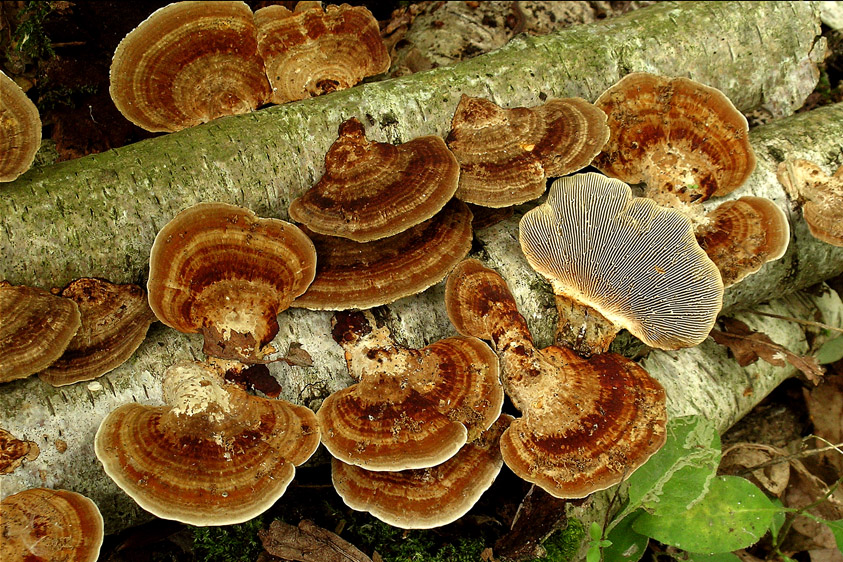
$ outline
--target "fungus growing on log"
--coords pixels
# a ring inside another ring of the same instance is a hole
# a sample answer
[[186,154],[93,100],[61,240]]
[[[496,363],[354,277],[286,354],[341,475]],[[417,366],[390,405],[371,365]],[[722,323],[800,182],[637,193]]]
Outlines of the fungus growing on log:
[[23,286],[14,286],[6,282],[0,281],[0,363],[0,383],[27,377],[46,368],[60,357],[81,325],[79,308],[72,300],[53,295],[49,292],[38,288]]
[[295,474],[295,468],[311,456],[319,444],[319,428],[312,410],[283,401],[252,396],[234,384],[225,382],[212,367],[199,363],[183,362],[169,368],[164,376],[164,398],[169,406],[147,406],[134,403],[121,406],[106,416],[95,435],[95,451],[107,474],[143,508],[159,517],[201,526],[239,523],[255,517],[270,507],[282,496]]
[[456,454],[465,443],[474,439],[494,423],[501,411],[503,395],[499,377],[497,356],[485,343],[474,337],[455,337],[438,341],[420,350],[401,347],[392,340],[387,329],[378,327],[371,313],[356,312],[335,314],[333,337],[344,349],[349,371],[358,383],[327,396],[317,413],[322,433],[322,441],[332,455],[346,463],[377,471],[392,471],[427,468],[443,463]]
[[625,328],[649,346],[661,349],[675,349],[697,345],[707,337],[721,308],[724,289],[719,271],[697,242],[689,219],[677,210],[660,207],[651,199],[632,197],[630,187],[620,181],[592,172],[559,179],[552,186],[547,201],[526,213],[520,222],[520,244],[529,264],[552,285],[560,318],[555,338],[584,356],[604,352],[620,329]]
[[369,141],[365,138],[363,124],[353,118],[341,123],[338,136],[325,157],[326,173],[312,188],[291,203],[289,213],[292,219],[306,225],[310,230],[322,234],[347,238],[359,242],[366,242],[397,234],[432,217],[452,198],[457,187],[459,167],[453,155],[439,136],[419,137],[399,145]]
[[208,355],[251,363],[261,362],[274,349],[268,344],[278,332],[277,315],[306,290],[315,275],[316,255],[313,243],[299,228],[282,220],[257,217],[249,210],[222,203],[202,203],[182,211],[158,233],[151,251],[148,287],[149,303],[157,318],[167,325],[185,333],[201,332],[205,339],[204,350]]
[[5,562],[95,562],[98,558],[104,535],[103,519],[96,504],[88,498],[75,492],[42,488],[32,488],[6,497],[0,504],[0,558]]
[[11,473],[26,461],[36,460],[40,453],[40,449],[35,442],[15,438],[12,434],[3,429],[0,429],[0,475]]
[[38,375],[41,379],[55,387],[97,378],[124,363],[142,343],[149,327],[156,319],[148,304],[145,292],[139,286],[130,284],[116,285],[100,279],[84,278],[72,282],[60,292],[60,296],[74,301],[80,310],[81,325],[61,357]]
[[446,286],[446,307],[452,321],[460,333],[492,341],[501,360],[503,384],[507,394],[524,416],[514,420],[501,437],[501,450],[504,461],[518,476],[539,486],[555,497],[580,498],[615,484],[641,466],[664,443],[667,414],[665,393],[661,385],[634,362],[614,353],[604,353],[584,359],[568,348],[552,346],[538,351],[503,277],[475,260],[465,260],[449,276]]
[[781,208],[772,201],[761,197],[746,196],[736,200],[724,202],[708,215],[708,225],[701,231],[697,230],[697,240],[720,271],[723,282],[726,287],[736,284],[747,276],[760,270],[765,263],[780,259],[786,252],[790,237],[790,230],[787,216]]
[[318,310],[366,309],[394,302],[400,298],[419,293],[444,279],[448,272],[468,254],[472,239],[472,215],[464,203],[452,198],[443,209],[432,218],[393,236],[370,242],[357,242],[339,237],[308,233],[315,246],[318,259],[315,278],[305,293],[292,302],[292,306]]
[[819,240],[837,246],[843,246],[843,221],[840,220],[843,215],[843,166],[830,177],[815,163],[802,159],[791,159],[781,163],[777,170],[777,177],[791,198],[802,205],[803,215],[812,235]]
[[110,71],[110,94],[117,108],[129,121],[149,131],[158,132],[172,132],[203,123],[221,116],[251,112],[270,100],[271,90],[258,49],[256,28],[252,11],[245,2],[233,1],[206,2],[187,1],[173,3],[157,10],[121,41],[115,52]]
[[455,112],[446,142],[456,157],[461,170],[457,197],[466,202],[487,207],[507,207],[539,198],[545,192],[547,178],[565,175],[586,167],[601,150],[609,137],[605,114],[593,105],[580,98],[551,99],[539,107],[505,109],[488,100],[463,95]]
[[512,420],[511,416],[502,414],[494,424],[476,439],[462,447],[458,453],[443,463],[429,468],[391,472],[387,471],[373,471],[345,463],[335,458],[332,461],[332,480],[336,490],[346,504],[353,509],[367,512],[390,525],[405,529],[425,529],[446,525],[465,515],[494,481],[503,465],[499,445],[500,436]]
[[645,195],[662,204],[676,206],[728,194],[743,184],[755,168],[756,160],[748,139],[748,125],[746,119],[723,93],[718,90],[683,77],[668,78],[639,71],[627,75],[598,98],[595,104],[607,114],[611,138],[592,164],[606,174],[629,183],[647,183]]
[[0,71],[0,127],[0,182],[6,182],[13,181],[32,166],[36,154],[41,144],[42,126],[39,113],[35,105],[18,85],[7,75]]
[[381,37],[378,22],[364,6],[330,5],[323,10],[317,2],[299,2],[293,12],[280,5],[265,6],[255,12],[259,53],[263,59],[272,89],[272,103],[280,104],[320,95],[352,87],[368,76],[384,72],[389,68],[390,57]]

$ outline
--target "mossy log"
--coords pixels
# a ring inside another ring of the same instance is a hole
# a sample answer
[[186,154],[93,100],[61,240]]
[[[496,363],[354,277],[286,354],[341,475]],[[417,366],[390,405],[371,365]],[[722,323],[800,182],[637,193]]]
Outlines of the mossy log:
[[[201,201],[224,201],[247,206],[263,216],[285,217],[289,201],[309,187],[322,173],[324,155],[341,121],[355,115],[368,125],[371,138],[398,143],[423,134],[445,134],[460,93],[490,97],[506,106],[538,104],[545,96],[580,96],[592,100],[627,71],[640,70],[691,77],[720,88],[743,110],[764,106],[778,116],[791,114],[815,85],[818,42],[817,12],[811,3],[663,3],[602,24],[573,29],[542,38],[520,38],[503,49],[454,66],[364,86],[332,95],[229,118],[105,153],[32,171],[4,188],[0,206],[0,276],[13,282],[55,287],[79,276],[99,276],[120,282],[145,282],[148,253],[155,233],[181,209]],[[32,377],[0,388],[0,427],[39,445],[42,456],[0,479],[1,496],[34,486],[64,487],[93,497],[103,512],[111,532],[143,519],[143,512],[106,477],[93,454],[93,435],[106,412],[128,401],[160,403],[160,374],[176,360],[201,357],[201,339],[156,325],[131,361],[97,381],[55,389]],[[739,194],[768,195],[790,210],[793,226],[792,248],[783,260],[764,269],[727,293],[727,305],[734,308],[769,299],[843,272],[843,251],[812,240],[798,210],[792,210],[774,176],[775,165],[787,155],[813,159],[833,172],[843,153],[843,106],[835,106],[761,126],[750,135],[759,157],[759,169]],[[711,341],[699,348],[650,356],[652,373],[672,389],[671,413],[703,412],[725,429],[794,370],[762,364],[743,370]],[[293,310],[280,315],[279,349],[298,342],[315,359],[311,368],[273,364],[271,370],[284,386],[284,398],[316,407],[325,395],[349,384],[340,349],[329,337],[330,313]],[[517,216],[477,233],[474,254],[505,275],[540,344],[549,344],[555,321],[552,294],[526,263],[517,244]],[[417,348],[454,332],[444,312],[442,285],[378,310],[397,339]],[[805,350],[803,331],[768,318],[754,325],[793,351]],[[796,315],[786,303],[774,310]]]

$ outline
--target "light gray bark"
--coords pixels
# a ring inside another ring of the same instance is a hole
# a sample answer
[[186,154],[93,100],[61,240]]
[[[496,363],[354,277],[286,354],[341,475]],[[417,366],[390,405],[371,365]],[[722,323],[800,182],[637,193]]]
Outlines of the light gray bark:
[[[322,159],[343,117],[372,115],[371,137],[395,142],[423,134],[444,134],[460,92],[491,96],[504,105],[535,105],[540,91],[552,96],[581,95],[591,100],[628,70],[649,70],[667,74],[686,74],[722,89],[744,110],[765,103],[780,115],[790,113],[813,87],[816,13],[811,5],[799,3],[705,3],[656,6],[610,23],[567,31],[552,37],[519,41],[500,51],[456,66],[358,88],[335,95],[232,118],[106,153],[34,171],[10,185],[0,201],[0,274],[14,282],[57,286],[79,275],[101,275],[116,281],[143,281],[149,247],[156,231],[180,209],[198,201],[221,200],[246,205],[265,216],[286,216],[287,203],[321,175]],[[42,456],[0,480],[1,496],[38,485],[71,489],[92,497],[102,509],[110,532],[139,521],[144,514],[103,473],[93,454],[92,438],[105,413],[125,402],[160,403],[160,374],[179,359],[201,356],[201,340],[156,325],[132,360],[98,381],[54,389],[33,378],[4,385],[0,391],[0,426],[20,438],[38,442]],[[727,358],[724,350],[709,342],[696,349],[651,356],[653,374],[671,389],[671,413],[701,410],[727,427],[794,370],[761,364],[746,372]],[[759,170],[742,193],[766,194],[787,204],[772,171],[778,159],[792,155],[810,158],[833,170],[840,164],[843,139],[843,105],[782,120],[754,131],[751,139],[759,155]],[[276,345],[282,349],[296,341],[315,359],[312,369],[275,364],[270,368],[284,386],[284,397],[316,407],[323,396],[349,384],[340,349],[328,336],[330,313],[295,310],[282,314]],[[546,284],[527,266],[517,242],[516,217],[478,233],[475,255],[505,275],[540,345],[549,344],[556,316]],[[733,306],[761,301],[843,271],[843,251],[811,240],[798,211],[790,211],[794,226],[793,247],[780,265],[768,266],[754,277],[753,290],[731,289],[727,301]],[[454,332],[444,312],[442,283],[423,294],[380,309],[397,339],[417,348]],[[805,335],[779,321],[765,320],[761,329],[795,352]],[[797,314],[787,305],[777,305],[776,312]],[[64,453],[55,445],[58,438],[68,445]],[[770,284],[763,281],[771,271],[778,277]],[[743,396],[750,382],[753,393]]]

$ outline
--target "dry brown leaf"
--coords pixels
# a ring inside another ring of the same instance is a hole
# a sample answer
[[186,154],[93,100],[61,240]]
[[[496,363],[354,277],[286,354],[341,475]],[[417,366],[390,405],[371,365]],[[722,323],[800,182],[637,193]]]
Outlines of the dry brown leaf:
[[803,357],[795,354],[773,341],[765,334],[751,330],[745,323],[735,319],[725,318],[723,322],[726,332],[713,329],[710,334],[716,342],[729,348],[740,366],[746,366],[756,361],[759,357],[768,363],[777,366],[785,366],[787,362],[797,369],[811,382],[816,385],[821,381],[824,371],[813,357],[807,356]]
[[[832,548],[836,548],[836,542],[830,529],[826,526],[804,516],[798,516],[794,520],[791,530],[782,546],[782,551],[791,553]],[[824,498],[828,490],[827,484],[813,474],[798,460],[792,460],[791,482],[782,498],[785,506],[792,508],[802,508]],[[808,511],[816,516],[826,520],[834,520],[843,519],[843,489],[837,488],[833,494],[813,508]]]
[[[789,455],[786,451],[768,445],[753,443],[737,443],[727,448],[723,453],[718,473],[743,476],[758,486],[777,497],[781,497],[788,485],[790,473],[790,464],[785,460],[772,464],[767,464],[776,459],[783,459]],[[763,464],[767,465],[762,468],[758,468],[747,473],[750,469]]]
[[[834,374],[827,377],[822,384],[811,390],[803,389],[803,393],[810,417],[814,427],[813,433],[831,443],[843,443],[843,375]],[[829,451],[821,454],[821,459],[835,469],[838,477],[843,476],[843,454],[837,451]],[[826,444],[818,442],[816,446],[821,447]]]
[[289,560],[304,562],[372,562],[372,559],[355,547],[335,534],[320,527],[307,520],[302,520],[297,527],[276,520],[271,523],[269,528],[258,533],[265,550],[272,555]]

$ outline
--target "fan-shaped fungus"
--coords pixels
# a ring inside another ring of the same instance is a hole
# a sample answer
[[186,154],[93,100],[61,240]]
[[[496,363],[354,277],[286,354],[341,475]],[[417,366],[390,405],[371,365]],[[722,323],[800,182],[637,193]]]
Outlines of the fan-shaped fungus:
[[593,165],[608,175],[630,183],[647,183],[646,196],[670,206],[704,200],[729,193],[743,184],[755,168],[756,160],[748,139],[748,125],[745,118],[722,92],[686,78],[668,78],[641,72],[630,73],[601,95],[594,104],[607,114],[611,136],[603,151],[595,160]]
[[811,233],[817,239],[836,246],[843,246],[843,223],[840,219],[843,214],[843,167],[839,168],[832,176],[828,176],[818,165],[804,159],[792,159],[779,164],[777,176],[791,198],[802,204],[803,215]]
[[306,290],[315,275],[316,253],[311,240],[296,226],[281,220],[258,218],[249,210],[222,203],[203,203],[182,211],[159,232],[152,247],[148,288],[150,306],[160,321],[184,333],[201,332],[205,338],[205,353],[216,357],[236,359],[245,362],[260,362],[272,349],[267,345],[278,332],[277,315]]
[[0,71],[0,127],[0,182],[7,182],[15,179],[31,167],[41,143],[42,127],[39,113],[35,105],[15,82],[4,73]]
[[504,109],[489,100],[463,95],[453,117],[447,143],[459,162],[461,173],[456,196],[466,202],[488,207],[504,207],[519,204],[539,197],[545,192],[547,178],[565,175],[586,167],[600,151],[609,137],[605,114],[593,105],[580,98],[551,99],[539,107]]
[[322,178],[306,193],[292,202],[289,211],[290,217],[316,233],[347,238],[360,242],[372,241],[399,233],[434,216],[452,198],[457,187],[459,167],[453,155],[440,137],[430,136],[417,138],[399,145],[367,141],[362,124],[353,118],[340,124],[339,137],[330,148],[325,159],[326,171]]
[[110,72],[110,94],[117,108],[129,121],[149,131],[166,132],[176,131],[206,122],[221,116],[249,112],[270,101],[271,90],[258,49],[256,28],[252,11],[245,2],[233,1],[204,2],[184,1],[171,4],[157,10],[121,41],[114,55]]
[[690,220],[677,210],[659,207],[651,199],[632,197],[630,188],[622,182],[593,172],[559,179],[552,186],[547,201],[525,214],[520,223],[520,245],[530,265],[552,284],[560,317],[556,340],[585,355],[604,352],[619,330],[625,328],[649,346],[664,349],[675,349],[696,345],[706,338],[722,305],[723,283],[717,268],[696,241]]
[[319,428],[312,410],[283,401],[251,396],[234,384],[226,382],[206,364],[184,362],[167,369],[164,379],[164,397],[169,406],[147,406],[134,403],[121,406],[105,417],[95,437],[95,451],[107,474],[143,508],[159,517],[201,526],[239,523],[253,518],[273,505],[283,494],[294,476],[295,468],[311,456],[319,444]]

